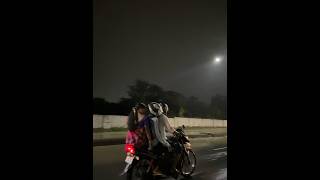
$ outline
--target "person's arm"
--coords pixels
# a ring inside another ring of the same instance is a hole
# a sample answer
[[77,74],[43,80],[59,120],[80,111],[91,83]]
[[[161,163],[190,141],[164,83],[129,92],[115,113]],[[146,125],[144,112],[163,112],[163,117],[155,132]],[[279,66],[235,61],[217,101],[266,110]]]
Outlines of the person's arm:
[[145,128],[147,136],[148,142],[151,142],[152,141],[151,137],[151,133],[148,127],[147,126],[143,127]]
[[149,127],[149,123],[145,123],[144,128],[145,129],[148,141],[148,144],[149,148],[147,149],[151,150],[152,146],[152,142],[151,133]]
[[169,120],[167,116],[163,115],[163,119],[166,131],[167,131],[172,134],[175,132],[175,129],[170,125]]

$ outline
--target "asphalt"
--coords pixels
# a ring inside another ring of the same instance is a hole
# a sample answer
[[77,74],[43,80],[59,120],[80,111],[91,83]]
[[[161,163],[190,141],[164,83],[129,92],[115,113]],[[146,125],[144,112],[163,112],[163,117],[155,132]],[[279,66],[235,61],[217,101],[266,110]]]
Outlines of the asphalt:
[[[122,131],[124,132],[106,132],[94,133],[93,146],[100,146],[113,145],[117,145],[124,144],[125,142],[126,131]],[[201,128],[197,129],[186,129],[185,131],[189,138],[196,138],[215,137],[221,137],[226,136],[227,132],[227,128]]]
[[[191,139],[193,149],[196,154],[197,158],[197,165],[196,170],[191,178],[187,179],[198,180],[227,180],[227,137],[207,137],[205,138],[197,138]],[[93,162],[94,180],[125,180],[125,176],[119,176],[125,166],[124,158],[125,160],[124,145],[110,145],[108,146],[98,146],[94,147],[93,156]],[[173,178],[166,178],[165,180],[173,180]],[[184,180],[181,176],[180,180]]]
[[[122,136],[121,138],[105,139],[98,139],[93,141],[93,146],[100,146],[113,145],[117,145],[124,144],[125,142],[125,140]],[[215,137],[223,137],[226,135],[218,135],[207,133],[208,134],[191,135],[187,136],[190,138],[198,138]]]

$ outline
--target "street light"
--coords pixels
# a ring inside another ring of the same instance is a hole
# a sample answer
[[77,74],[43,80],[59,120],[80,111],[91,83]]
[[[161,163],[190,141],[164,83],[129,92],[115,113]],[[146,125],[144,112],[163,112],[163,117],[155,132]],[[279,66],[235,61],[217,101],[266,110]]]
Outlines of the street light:
[[213,62],[215,63],[213,64],[218,64],[222,61],[222,57],[218,56],[216,57],[215,57]]

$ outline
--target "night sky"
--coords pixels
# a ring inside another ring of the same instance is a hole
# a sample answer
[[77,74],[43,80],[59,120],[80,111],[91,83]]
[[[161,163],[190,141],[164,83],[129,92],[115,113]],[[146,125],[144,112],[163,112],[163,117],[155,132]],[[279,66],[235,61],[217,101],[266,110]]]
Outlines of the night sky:
[[[227,0],[191,0],[130,0],[126,1],[116,0],[94,0],[94,45],[93,96],[105,98],[107,101],[116,102],[122,97],[127,97],[128,85],[133,84],[136,79],[146,80],[151,83],[157,84],[167,90],[171,90],[176,91],[186,96],[194,96],[207,103],[210,101],[210,97],[216,94],[221,94],[226,95],[227,91]],[[222,56],[223,59],[220,64],[213,64],[214,56]]]

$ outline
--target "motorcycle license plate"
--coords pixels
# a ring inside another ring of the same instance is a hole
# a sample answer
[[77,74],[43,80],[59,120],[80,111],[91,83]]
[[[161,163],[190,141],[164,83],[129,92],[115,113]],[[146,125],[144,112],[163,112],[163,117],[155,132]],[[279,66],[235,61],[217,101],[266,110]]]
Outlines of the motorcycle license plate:
[[131,164],[134,158],[134,156],[127,156],[125,160],[126,163]]

